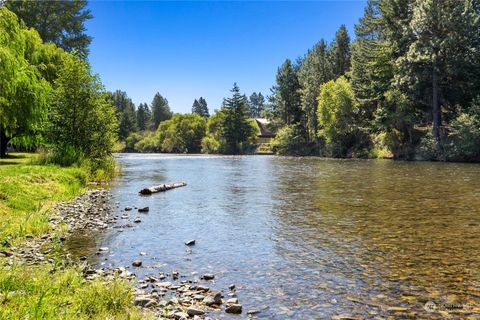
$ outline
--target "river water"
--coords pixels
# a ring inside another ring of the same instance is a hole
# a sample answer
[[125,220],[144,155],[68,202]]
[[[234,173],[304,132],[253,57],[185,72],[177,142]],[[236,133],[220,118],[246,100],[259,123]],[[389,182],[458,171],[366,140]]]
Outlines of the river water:
[[[257,318],[282,319],[326,319],[338,316],[365,318],[443,318],[466,314],[479,316],[480,288],[480,165],[447,163],[341,160],[263,156],[205,156],[138,154],[121,154],[116,158],[123,167],[123,175],[116,179],[111,188],[115,202],[119,205],[116,214],[121,217],[126,206],[151,207],[148,214],[131,211],[128,219],[119,219],[118,225],[131,224],[131,228],[115,228],[107,232],[94,246],[106,246],[110,249],[107,255],[94,258],[105,266],[131,266],[132,260],[141,259],[144,267],[135,269],[135,273],[141,276],[176,270],[187,275],[215,273],[215,282],[210,286],[225,290],[231,282],[236,285],[238,297],[245,309],[254,308],[261,310]],[[144,187],[184,180],[188,186],[147,197],[138,196],[138,191]],[[190,248],[183,244],[188,239],[196,239],[196,245]],[[148,256],[138,256],[141,251],[147,252]],[[142,223],[132,223],[139,216]]]

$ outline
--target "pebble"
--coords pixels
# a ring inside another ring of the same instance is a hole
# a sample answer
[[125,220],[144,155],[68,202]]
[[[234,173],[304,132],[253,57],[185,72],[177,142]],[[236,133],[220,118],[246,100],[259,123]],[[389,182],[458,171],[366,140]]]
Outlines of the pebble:
[[236,298],[231,298],[227,300],[226,303],[227,304],[236,304],[238,303],[238,299]]
[[230,290],[235,290],[236,286],[234,284],[230,284],[229,287]]
[[247,311],[247,314],[250,315],[254,315],[260,313],[260,310],[255,309],[251,309]]
[[138,212],[149,212],[149,207],[141,207],[143,208],[138,208]]
[[127,206],[127,208],[126,206],[124,210],[126,211],[130,211],[134,208]]
[[134,223],[140,223],[141,221],[141,219],[140,218],[136,218],[134,221]]

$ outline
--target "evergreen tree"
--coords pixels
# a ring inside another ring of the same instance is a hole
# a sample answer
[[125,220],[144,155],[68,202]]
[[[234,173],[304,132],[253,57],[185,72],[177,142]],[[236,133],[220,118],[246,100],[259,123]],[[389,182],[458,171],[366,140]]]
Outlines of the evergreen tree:
[[397,80],[400,89],[409,94],[410,98],[422,102],[430,107],[433,126],[433,134],[441,151],[443,146],[442,127],[442,108],[451,109],[457,104],[466,105],[472,101],[479,88],[480,35],[479,31],[479,17],[471,0],[462,1],[452,0],[416,0],[414,4],[413,15],[407,30],[409,38],[412,39],[408,47],[408,52],[396,61],[399,70]]
[[128,135],[137,130],[137,123],[135,106],[131,99],[127,96],[126,92],[121,91],[117,90],[111,96],[114,108],[116,109],[117,118],[119,123],[119,136],[121,140],[127,139]]
[[235,82],[232,89],[232,97],[224,99],[222,110],[223,114],[221,126],[221,135],[225,142],[225,152],[233,154],[244,152],[250,141],[253,133],[253,128],[248,119],[248,108],[246,96],[241,94],[239,88]]
[[81,56],[86,57],[88,54],[88,47],[92,38],[84,33],[86,29],[84,25],[87,20],[92,18],[90,10],[86,9],[87,4],[86,0],[39,1],[21,0],[16,0],[14,1],[6,1],[5,6],[15,13],[23,20],[28,27],[32,27],[37,30],[44,42],[48,42],[53,43],[69,52],[77,51]]
[[172,117],[172,113],[168,104],[168,100],[161,95],[158,91],[155,95],[151,104],[152,120],[151,125],[151,129],[155,131],[158,127],[158,126],[162,121],[170,119]]
[[299,91],[301,95],[301,107],[306,119],[306,126],[308,130],[308,134],[310,141],[314,138],[318,129],[317,112],[318,103],[317,98],[319,94],[321,84],[330,80],[333,79],[333,67],[329,57],[329,53],[326,42],[323,39],[313,47],[313,49],[308,51],[298,71],[298,79],[301,87]]
[[141,103],[138,108],[137,111],[137,129],[141,131],[144,131],[148,129],[150,123],[151,117],[151,112],[147,104],[145,103]]
[[332,58],[333,72],[335,79],[345,74],[350,68],[350,39],[349,35],[345,25],[341,25],[339,29],[336,34],[334,43],[333,43],[331,52]]
[[202,97],[201,97],[197,100],[196,98],[192,106],[192,114],[197,114],[203,117],[209,117],[209,113],[206,100]]
[[298,68],[292,64],[291,60],[287,59],[281,67],[277,69],[276,84],[272,89],[272,96],[271,101],[273,108],[273,112],[279,123],[284,124],[290,124],[299,123],[302,121],[301,98],[299,91],[300,86],[297,74]]
[[251,117],[256,118],[260,117],[262,113],[265,109],[265,99],[261,92],[258,93],[254,92],[250,95],[249,99],[250,115]]

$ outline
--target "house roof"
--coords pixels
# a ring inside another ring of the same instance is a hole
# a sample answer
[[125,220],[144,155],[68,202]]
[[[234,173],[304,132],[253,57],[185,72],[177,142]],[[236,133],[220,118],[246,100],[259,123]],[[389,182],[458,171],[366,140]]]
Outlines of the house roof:
[[267,119],[261,118],[257,118],[253,119],[255,120],[260,131],[258,135],[256,136],[261,137],[274,137],[275,135],[272,131],[268,129],[268,124],[270,123]]

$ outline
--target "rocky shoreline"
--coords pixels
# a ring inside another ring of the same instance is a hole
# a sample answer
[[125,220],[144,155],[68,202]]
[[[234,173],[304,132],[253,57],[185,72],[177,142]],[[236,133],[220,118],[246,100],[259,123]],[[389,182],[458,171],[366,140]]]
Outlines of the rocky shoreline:
[[[222,292],[208,286],[215,276],[211,274],[204,274],[201,279],[195,278],[190,279],[175,271],[168,273],[161,272],[157,274],[140,279],[125,267],[111,268],[96,268],[85,261],[88,257],[72,258],[69,254],[58,249],[72,234],[84,231],[89,232],[113,228],[116,221],[122,218],[113,214],[115,209],[111,203],[111,195],[109,191],[104,189],[89,190],[72,201],[59,203],[54,208],[54,213],[48,218],[54,232],[38,238],[28,236],[21,246],[9,248],[0,252],[0,258],[6,258],[5,264],[9,265],[20,264],[52,264],[51,273],[55,272],[54,257],[60,255],[66,263],[76,263],[82,265],[85,281],[99,279],[108,283],[118,278],[126,280],[135,284],[133,304],[147,313],[170,319],[214,319],[222,313],[235,314],[242,314],[244,310],[237,298],[235,285],[231,285]],[[251,309],[246,312],[249,318],[260,311]],[[133,266],[138,268],[142,265],[141,261],[133,261]],[[99,252],[108,250],[108,248],[99,248]],[[128,211],[134,208],[124,208]]]

